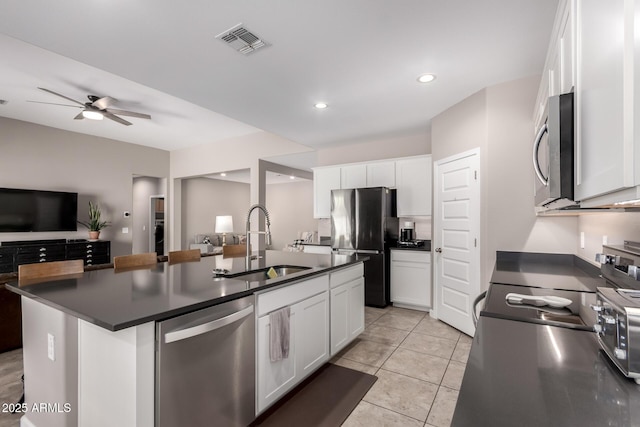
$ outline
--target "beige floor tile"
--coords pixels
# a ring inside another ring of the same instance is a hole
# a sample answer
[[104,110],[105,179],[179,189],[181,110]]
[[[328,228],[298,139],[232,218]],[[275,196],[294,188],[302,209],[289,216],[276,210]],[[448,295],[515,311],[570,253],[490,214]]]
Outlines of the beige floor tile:
[[461,385],[464,374],[466,364],[458,362],[452,360],[449,364],[443,378],[441,385],[452,389],[459,390]]
[[334,364],[362,372],[373,375],[375,375],[379,368],[373,366],[367,365],[344,358],[340,358],[332,362]]
[[434,384],[392,372],[380,369],[377,374],[378,379],[362,400],[425,422],[428,415],[437,392],[438,386]]
[[369,307],[365,307],[365,325],[368,325],[374,322],[380,318],[380,317],[386,313],[386,310],[384,309]]
[[428,423],[436,427],[446,427],[450,426],[458,397],[458,391],[441,386],[438,391],[427,420]]
[[374,322],[373,325],[377,326],[381,326],[393,328],[407,331],[411,331],[421,320],[419,317],[403,315],[404,314],[387,313]]
[[451,357],[451,361],[452,360],[466,364],[468,359],[469,354],[471,347],[471,342],[459,341],[457,344]]
[[387,313],[409,317],[423,319],[427,314],[427,312],[392,306],[387,307]]
[[393,346],[399,346],[409,333],[409,332],[398,329],[374,325],[367,326],[364,332],[358,337],[361,339],[373,341]]
[[423,422],[411,418],[384,408],[379,407],[363,401],[362,400],[342,425],[344,427],[423,427]]
[[398,373],[436,384],[440,384],[446,370],[449,360],[410,350],[399,347],[387,360],[382,366],[383,369]]
[[450,359],[456,346],[456,342],[448,339],[413,332],[412,331],[402,343],[400,347],[409,349],[434,356],[440,357],[446,359]]
[[461,333],[459,338],[459,342],[462,342],[471,344],[473,340],[473,337],[471,337],[463,333]]
[[384,344],[366,340],[360,340],[357,344],[344,353],[342,357],[357,362],[376,367],[380,367],[384,363],[394,350],[396,347],[391,346]]
[[452,340],[457,341],[462,334],[456,329],[438,320],[434,319],[427,315],[415,328],[412,332],[416,332],[429,335]]

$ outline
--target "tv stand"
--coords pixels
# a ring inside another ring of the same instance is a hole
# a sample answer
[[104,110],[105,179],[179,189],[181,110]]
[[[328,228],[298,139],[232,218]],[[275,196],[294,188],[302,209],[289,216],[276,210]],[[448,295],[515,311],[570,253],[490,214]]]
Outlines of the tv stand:
[[86,266],[101,264],[107,264],[111,262],[110,251],[110,241],[100,241],[90,242],[84,239],[50,239],[46,240],[10,241],[0,243],[0,273],[17,273],[19,264],[82,259]]

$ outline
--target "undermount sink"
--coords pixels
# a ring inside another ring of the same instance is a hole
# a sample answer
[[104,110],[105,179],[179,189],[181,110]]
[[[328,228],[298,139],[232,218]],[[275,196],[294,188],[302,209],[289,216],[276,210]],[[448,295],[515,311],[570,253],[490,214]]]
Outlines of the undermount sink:
[[[235,274],[229,274],[225,275],[226,278],[230,278],[235,279],[249,281],[261,281],[270,279],[267,275],[267,273],[271,267],[264,268],[247,272]],[[276,273],[278,278],[310,269],[312,267],[300,266],[281,265],[279,266],[274,266],[272,267]]]

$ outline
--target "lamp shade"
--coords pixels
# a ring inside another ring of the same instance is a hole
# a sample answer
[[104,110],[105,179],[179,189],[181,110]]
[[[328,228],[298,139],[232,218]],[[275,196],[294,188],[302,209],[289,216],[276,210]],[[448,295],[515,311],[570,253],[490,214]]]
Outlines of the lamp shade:
[[232,216],[228,215],[229,216],[216,216],[215,227],[215,233],[233,233],[233,221]]

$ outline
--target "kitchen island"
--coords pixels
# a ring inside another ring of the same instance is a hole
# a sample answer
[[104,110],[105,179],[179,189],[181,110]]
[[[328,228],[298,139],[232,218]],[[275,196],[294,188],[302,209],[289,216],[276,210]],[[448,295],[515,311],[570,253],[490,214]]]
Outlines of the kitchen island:
[[269,293],[323,277],[328,285],[330,273],[338,274],[349,266],[360,265],[366,258],[350,255],[322,255],[266,251],[257,253],[250,270],[286,265],[306,268],[282,277],[245,280],[240,277],[214,277],[213,269],[226,270],[226,276],[245,273],[245,258],[203,257],[200,261],[172,265],[160,263],[150,268],[113,273],[112,269],[89,271],[77,277],[69,277],[21,287],[17,282],[7,283],[6,288],[23,296],[25,389],[28,404],[41,402],[60,409],[35,413],[29,409],[21,421],[27,426],[120,425],[154,426],[154,394],[155,378],[156,326],[157,322],[255,294]]
[[[594,331],[572,329],[571,325],[559,326],[540,317],[514,316],[514,312],[504,311],[498,316],[498,301],[494,298],[485,307],[479,318],[451,426],[462,427],[479,425],[496,426],[636,426],[640,417],[640,386],[623,375],[600,348]],[[595,296],[596,287],[606,285],[598,268],[572,255],[498,252],[496,265],[491,280],[491,288],[512,285],[516,292],[542,292],[559,289],[567,294],[575,293],[580,300]],[[528,290],[529,285],[546,289]],[[532,311],[529,307],[514,310]]]

